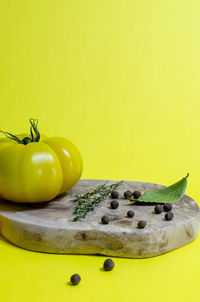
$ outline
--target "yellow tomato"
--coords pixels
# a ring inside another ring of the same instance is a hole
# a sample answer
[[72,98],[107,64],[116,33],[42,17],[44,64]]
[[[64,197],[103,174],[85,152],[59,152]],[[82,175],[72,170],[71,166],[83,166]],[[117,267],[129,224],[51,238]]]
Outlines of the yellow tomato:
[[[51,200],[60,194],[68,190],[78,182],[82,173],[82,159],[80,153],[74,144],[65,138],[58,137],[48,138],[42,134],[41,138],[38,131],[32,136],[23,135],[13,136],[6,132],[7,138],[0,139],[0,196],[5,199],[16,202],[28,203],[43,202]],[[38,130],[33,120],[33,126],[31,130],[35,131],[34,126]]]
[[66,139],[64,139],[60,137],[54,137],[52,138],[48,138],[43,141],[46,144],[52,148],[58,157],[60,161],[62,169],[63,175],[63,179],[62,186],[60,192],[61,193],[62,193],[73,187],[76,184],[80,177],[82,173],[82,160],[79,152],[74,144],[70,141]]

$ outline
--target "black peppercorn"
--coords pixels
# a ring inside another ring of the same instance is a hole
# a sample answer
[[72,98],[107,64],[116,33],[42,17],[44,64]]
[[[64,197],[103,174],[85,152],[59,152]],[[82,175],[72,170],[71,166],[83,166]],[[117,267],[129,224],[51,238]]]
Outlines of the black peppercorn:
[[165,215],[165,219],[168,221],[172,220],[174,216],[173,212],[167,212]]
[[102,223],[104,224],[108,224],[109,222],[109,217],[105,215],[101,218]]
[[135,199],[137,199],[142,195],[141,192],[138,191],[134,191],[133,194],[132,194]]
[[117,191],[113,191],[111,192],[111,196],[113,199],[117,199],[119,197],[119,193]]
[[159,213],[163,212],[163,206],[161,205],[156,205],[154,209],[154,210],[156,214],[161,214]]
[[74,285],[80,284],[79,283],[81,279],[80,275],[76,274],[75,274],[71,276],[71,283]]
[[146,224],[146,222],[144,221],[139,221],[138,224],[138,228],[140,229],[145,228]]
[[172,204],[168,203],[165,203],[163,207],[165,212],[168,212],[172,210]]
[[112,209],[117,209],[119,205],[119,202],[115,200],[111,201],[110,205]]
[[113,263],[112,259],[109,259],[109,258],[105,260],[104,263],[104,270],[109,271],[113,269],[114,267],[114,261]]
[[132,197],[132,192],[130,191],[125,191],[124,194],[124,196],[126,199]]
[[132,218],[134,215],[134,211],[130,210],[127,212],[127,216],[130,218]]

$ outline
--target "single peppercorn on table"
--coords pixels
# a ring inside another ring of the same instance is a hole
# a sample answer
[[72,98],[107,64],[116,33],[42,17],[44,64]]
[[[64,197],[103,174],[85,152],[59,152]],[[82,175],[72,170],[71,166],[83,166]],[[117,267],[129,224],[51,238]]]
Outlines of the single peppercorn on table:
[[[70,191],[56,199],[50,202],[37,204],[20,204],[4,201],[0,201],[0,216],[1,234],[12,243],[23,248],[35,251],[54,253],[97,254],[120,257],[143,258],[159,255],[170,251],[186,244],[195,239],[199,232],[200,214],[198,205],[193,199],[185,195],[177,202],[173,206],[174,218],[170,221],[165,220],[165,213],[155,214],[154,209],[155,205],[144,204],[136,205],[123,197],[123,192],[137,190],[141,192],[156,190],[165,187],[157,184],[143,182],[127,181],[123,182],[118,188],[119,195],[118,199],[119,205],[116,209],[111,209],[110,204],[112,198],[109,196],[99,204],[95,208],[93,212],[88,212],[85,218],[77,221],[73,221],[73,213],[74,209],[77,204],[74,200],[75,193],[82,194],[88,192],[96,187],[105,183],[109,185],[116,182],[109,180],[80,180],[78,184]],[[101,220],[102,216],[107,216],[109,220],[107,224],[103,224]],[[133,217],[128,217],[127,212],[131,210],[135,212]],[[137,223],[144,220],[144,227],[140,228]]]

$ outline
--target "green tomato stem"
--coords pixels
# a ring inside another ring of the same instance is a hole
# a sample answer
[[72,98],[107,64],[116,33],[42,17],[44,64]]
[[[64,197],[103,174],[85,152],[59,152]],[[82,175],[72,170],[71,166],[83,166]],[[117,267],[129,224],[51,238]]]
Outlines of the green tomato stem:
[[21,140],[16,136],[8,132],[5,132],[1,130],[0,131],[2,133],[8,138],[17,142],[17,143],[27,145],[28,143],[35,142],[39,142],[40,140],[40,134],[37,127],[38,123],[38,119],[32,119],[32,118],[29,120],[31,125],[30,128],[30,135],[29,137],[25,137]]

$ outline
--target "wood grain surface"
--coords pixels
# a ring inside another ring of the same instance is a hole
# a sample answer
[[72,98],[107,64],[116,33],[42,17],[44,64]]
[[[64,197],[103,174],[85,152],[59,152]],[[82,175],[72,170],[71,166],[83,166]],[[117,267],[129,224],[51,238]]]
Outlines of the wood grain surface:
[[[97,206],[94,211],[87,214],[86,218],[79,221],[73,221],[73,211],[77,203],[74,200],[74,193],[84,193],[103,183],[110,184],[116,182],[109,180],[80,180],[78,184],[74,186],[72,190],[47,203],[27,204],[20,204],[9,202],[4,200],[0,201],[0,233],[8,240],[17,246],[34,251],[53,253],[97,254],[121,257],[142,258],[156,256],[165,253],[182,246],[194,240],[198,234],[200,225],[200,216],[199,207],[193,199],[186,195],[179,201],[173,205],[174,218],[170,222],[164,219],[165,212],[159,214],[155,214],[154,209],[154,205],[133,205],[128,200],[121,198],[126,190],[138,190],[142,193],[146,191],[157,190],[165,186],[151,183],[130,181],[126,181],[117,189],[121,197],[119,197],[119,207],[115,210],[110,208],[111,197],[106,198],[102,203]],[[137,224],[139,220],[144,220],[148,223],[144,229],[138,229]],[[103,215],[108,215],[110,219],[109,224],[104,225],[100,222]],[[128,210],[133,210],[135,214],[134,218],[128,218],[126,214]]]

